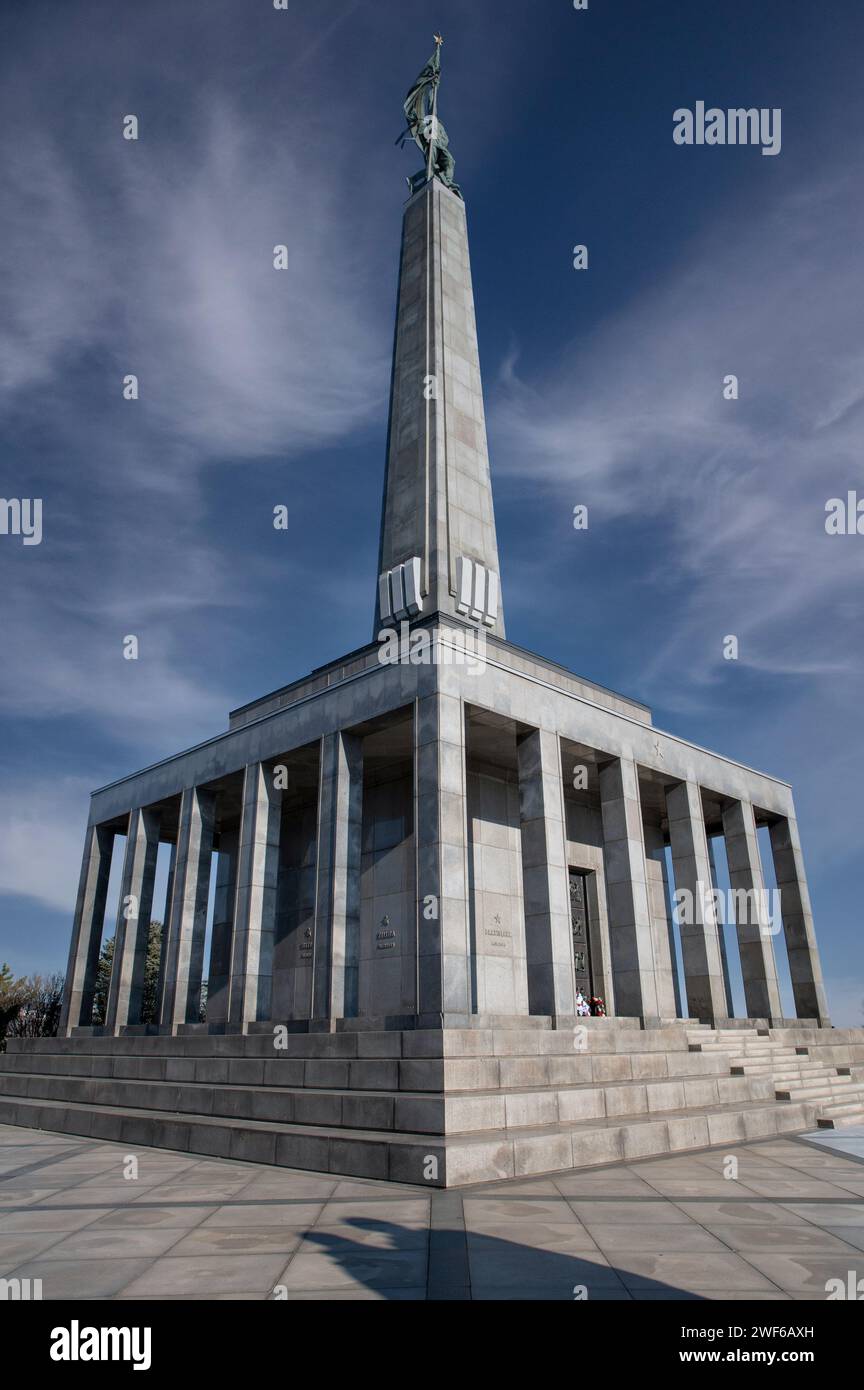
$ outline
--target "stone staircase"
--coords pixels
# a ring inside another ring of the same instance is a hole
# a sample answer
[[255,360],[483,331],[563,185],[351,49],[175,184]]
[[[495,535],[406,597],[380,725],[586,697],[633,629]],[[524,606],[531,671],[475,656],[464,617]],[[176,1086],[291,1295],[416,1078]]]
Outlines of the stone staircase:
[[797,1028],[712,1029],[701,1027],[688,1032],[689,1046],[703,1055],[723,1056],[728,1058],[732,1075],[771,1079],[777,1102],[792,1104],[809,1103],[817,1108],[816,1122],[821,1129],[864,1123],[864,1053],[859,1042],[839,1043],[835,1041],[841,1032],[864,1035],[863,1030],[805,1030]]
[[749,1028],[712,1030],[684,1020],[641,1031],[637,1019],[588,1019],[577,1030],[557,1030],[532,1018],[530,1027],[480,1027],[437,1030],[289,1034],[285,1048],[264,1024],[248,1035],[218,1035],[192,1030],[178,1036],[94,1036],[10,1041],[0,1059],[0,1122],[298,1168],[446,1187],[659,1155],[848,1122],[864,1112],[864,1030],[771,1029]]

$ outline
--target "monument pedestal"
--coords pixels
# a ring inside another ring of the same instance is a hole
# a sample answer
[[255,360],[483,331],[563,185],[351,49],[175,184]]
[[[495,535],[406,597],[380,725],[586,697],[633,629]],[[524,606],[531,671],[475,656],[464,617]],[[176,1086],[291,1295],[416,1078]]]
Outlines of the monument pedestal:
[[286,1042],[272,1031],[253,1034],[11,1040],[0,1060],[0,1122],[261,1163],[440,1187],[451,1187],[695,1149],[864,1120],[864,1030],[824,1030],[814,1027],[717,1031],[683,1020],[644,1031],[636,1019],[587,1019],[572,1029],[486,1027],[290,1034]]

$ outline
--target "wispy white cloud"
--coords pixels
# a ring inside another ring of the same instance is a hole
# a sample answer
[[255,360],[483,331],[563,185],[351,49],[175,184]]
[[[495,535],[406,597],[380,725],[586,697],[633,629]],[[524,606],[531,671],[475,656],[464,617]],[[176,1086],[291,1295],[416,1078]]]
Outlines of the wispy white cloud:
[[[191,446],[200,459],[240,453],[244,459],[274,452],[289,458],[378,418],[386,406],[386,344],[382,316],[375,305],[375,282],[362,248],[346,232],[342,170],[322,179],[313,139],[304,145],[303,121],[290,145],[261,140],[261,130],[222,101],[214,102],[203,118],[205,127],[193,150],[172,148],[166,179],[165,157],[145,159],[146,151],[131,149],[117,170],[132,241],[126,252],[141,270],[141,293],[118,364],[133,370],[140,363],[143,412],[162,432]],[[274,269],[274,246],[287,247],[287,269]]]
[[[245,469],[271,463],[287,492],[290,462],[384,417],[390,328],[367,238],[354,239],[344,214],[354,149],[332,143],[332,124],[308,114],[301,73],[285,89],[276,130],[234,92],[203,87],[187,125],[159,123],[151,103],[138,142],[122,140],[118,115],[109,136],[102,109],[93,115],[89,140],[70,140],[68,126],[43,98],[66,58],[41,51],[42,81],[32,93],[17,82],[2,154],[6,187],[0,231],[14,274],[3,279],[0,324],[0,424],[15,441],[14,478],[22,495],[38,490],[45,502],[45,539],[39,548],[5,547],[1,558],[7,607],[0,709],[32,719],[89,718],[101,736],[161,751],[222,728],[235,694],[219,690],[200,653],[227,633],[226,612],[251,603],[258,558],[246,546],[233,564],[210,543],[203,517],[205,470],[229,462],[240,493]],[[139,377],[140,400],[120,404],[120,381],[130,371]],[[124,662],[120,643],[128,632],[141,637],[140,660]],[[274,269],[274,245],[288,247],[288,270]],[[356,197],[358,225],[368,223],[369,212]],[[117,54],[128,56],[128,35],[117,35]],[[111,40],[102,39],[99,63],[110,60]]]
[[[225,725],[229,698],[194,672],[194,667],[162,624],[100,622],[79,612],[71,621],[64,621],[64,613],[40,606],[38,599],[20,606],[3,628],[9,656],[0,679],[0,707],[4,714],[30,719],[92,718],[101,738],[111,738],[139,749],[155,748],[167,752],[175,738],[181,747],[216,732]],[[125,659],[122,640],[130,634],[139,640],[138,659]]]
[[71,913],[77,889],[88,797],[92,787],[83,778],[54,776],[43,772],[41,776],[17,782],[6,782],[0,792],[0,893],[31,898],[48,907]]
[[[638,604],[615,615],[614,641],[623,670],[631,644],[640,655],[627,669],[626,688],[635,695],[685,716],[697,741],[710,742],[709,731],[741,698],[734,687],[737,672],[760,688],[725,751],[791,779],[806,814],[811,863],[827,866],[861,844],[856,805],[864,768],[859,729],[864,672],[860,633],[864,538],[826,536],[825,501],[863,483],[861,448],[864,294],[856,245],[864,202],[859,181],[845,170],[806,195],[796,189],[767,193],[762,202],[732,208],[645,292],[590,337],[558,352],[554,370],[539,378],[512,353],[489,403],[495,470],[512,492],[549,497],[550,537],[536,548],[543,560],[527,561],[534,601],[542,594],[572,621],[572,533],[565,547],[550,534],[575,501],[588,504],[591,536],[604,535],[603,567],[590,581],[601,590],[618,566],[631,577]],[[738,665],[722,660],[722,638],[731,633],[740,640]],[[732,372],[740,378],[740,400],[723,400],[723,378]]]
[[[698,632],[716,634],[723,615],[735,615],[743,662],[765,672],[810,675],[860,669],[860,655],[832,629],[832,609],[858,587],[864,574],[864,545],[824,534],[825,504],[861,474],[860,427],[855,408],[864,374],[860,335],[864,297],[853,232],[864,206],[858,187],[846,176],[824,186],[821,200],[808,200],[809,231],[804,239],[794,215],[801,203],[796,193],[743,213],[735,208],[693,248],[689,264],[675,266],[654,288],[584,343],[561,355],[561,367],[543,382],[521,380],[511,357],[490,411],[498,473],[589,504],[592,527],[640,519],[658,540],[652,579],[668,578],[671,558],[687,591],[643,679],[651,686],[670,661],[689,653],[681,673],[685,681],[713,680],[717,664],[699,656]],[[740,378],[740,400],[722,399],[723,378],[732,372]]]
[[[376,302],[374,272],[344,227],[342,169],[322,178],[315,137],[305,141],[302,115],[291,145],[264,139],[257,124],[223,97],[211,97],[186,141],[121,141],[75,168],[64,162],[61,140],[45,129],[31,132],[9,158],[11,186],[2,225],[3,239],[16,273],[5,281],[3,327],[0,337],[0,383],[10,397],[29,388],[46,399],[86,352],[101,351],[117,365],[105,392],[119,395],[121,378],[129,371],[140,377],[140,399],[134,406],[138,436],[158,445],[145,481],[149,486],[166,466],[188,468],[239,452],[244,459],[274,452],[285,459],[355,429],[382,413],[386,388],[386,329]],[[287,269],[274,269],[274,246],[287,245]],[[101,198],[91,196],[94,182],[104,190]]]
[[64,159],[60,143],[48,123],[25,123],[13,133],[7,124],[1,152],[5,190],[0,221],[7,263],[15,272],[4,276],[0,285],[0,389],[9,407],[12,395],[28,387],[50,388],[50,382],[65,352],[74,345],[90,345],[103,334],[112,303],[112,284],[100,273],[100,260],[93,230],[98,216],[77,173]]

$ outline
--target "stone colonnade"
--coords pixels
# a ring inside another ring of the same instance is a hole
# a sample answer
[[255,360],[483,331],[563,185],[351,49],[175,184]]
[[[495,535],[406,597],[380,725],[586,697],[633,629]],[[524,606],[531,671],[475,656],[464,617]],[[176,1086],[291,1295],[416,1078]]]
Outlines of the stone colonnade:
[[[173,1031],[199,1021],[213,852],[219,855],[211,936],[207,1024],[236,1033],[263,1021],[284,1022],[273,985],[283,921],[297,936],[292,979],[305,1001],[292,1010],[292,1021],[323,1029],[360,1014],[391,1026],[439,1026],[477,1012],[477,946],[466,764],[466,708],[460,698],[439,691],[414,701],[410,760],[412,789],[398,862],[400,900],[392,884],[361,893],[361,873],[386,870],[364,817],[364,739],[356,730],[327,733],[317,745],[318,778],[310,813],[309,904],[305,915],[285,906],[282,852],[284,786],[276,775],[278,760],[251,763],[237,774],[238,805],[232,822],[219,822],[219,792],[212,786],[178,787],[166,835],[166,803],[131,807],[125,820],[87,829],[60,1031],[90,1026],[106,910],[114,835],[126,835],[105,1028],[114,1033],[140,1024],[159,839],[172,843],[158,985],[157,1021],[161,1031]],[[611,986],[610,1012],[654,1021],[674,1013],[718,1023],[730,1014],[722,930],[703,897],[714,878],[701,789],[694,780],[666,780],[664,832],[645,825],[638,766],[627,757],[597,757],[602,879],[604,977]],[[485,929],[502,955],[514,934],[522,944],[514,1011],[570,1019],[575,1013],[574,961],[568,893],[568,853],[561,741],[553,731],[522,728],[517,743],[519,888],[506,888],[519,913],[518,930]],[[797,826],[792,816],[767,816],[797,1017],[825,1021],[827,1011]],[[736,927],[747,1015],[777,1021],[782,1015],[772,937],[765,924],[742,915]],[[765,888],[752,803],[725,798],[721,821],[731,884],[741,898]],[[679,927],[685,998],[679,1000],[674,937],[664,906],[668,893],[664,843],[670,846],[675,889],[691,892],[694,911]],[[362,976],[377,966],[392,978],[401,959],[401,997],[410,1000],[396,1011]],[[364,901],[375,918],[364,950]],[[411,902],[402,920],[380,905]]]

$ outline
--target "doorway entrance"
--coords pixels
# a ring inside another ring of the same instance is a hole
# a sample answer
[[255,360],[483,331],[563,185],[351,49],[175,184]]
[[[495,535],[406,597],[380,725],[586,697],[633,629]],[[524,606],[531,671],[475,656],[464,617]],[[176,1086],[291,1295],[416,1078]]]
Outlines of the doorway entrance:
[[574,958],[574,969],[576,989],[588,1000],[595,994],[591,964],[590,931],[587,886],[587,874],[583,871],[570,868],[569,875],[570,908]]

